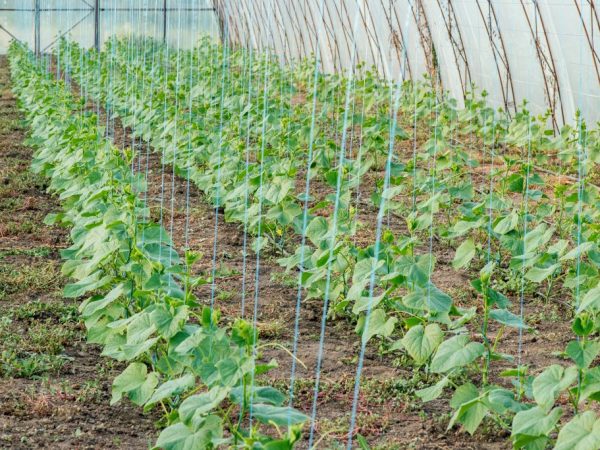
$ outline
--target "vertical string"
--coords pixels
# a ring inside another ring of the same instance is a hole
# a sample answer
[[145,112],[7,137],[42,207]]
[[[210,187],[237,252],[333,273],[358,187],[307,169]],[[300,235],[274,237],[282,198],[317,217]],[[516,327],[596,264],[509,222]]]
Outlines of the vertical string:
[[[264,173],[264,165],[266,142],[266,130],[268,118],[269,98],[269,93],[270,71],[271,61],[270,57],[272,49],[268,48],[265,57],[265,69],[263,83],[263,109],[259,169],[259,185],[257,193],[258,203],[258,209],[256,247],[256,257],[254,287],[253,332],[252,353],[254,361],[258,356],[257,342],[258,338],[257,323],[258,318],[260,283],[260,259],[262,243],[262,212],[264,197],[264,187],[263,183]],[[253,423],[254,401],[254,394],[255,372],[252,370],[251,377],[249,416],[249,425],[251,428]],[[269,1],[269,24],[272,24],[273,0]]]
[[364,6],[364,0],[356,0],[356,11],[353,22],[352,35],[352,43],[350,71],[346,87],[346,91],[343,124],[342,137],[339,154],[335,201],[331,228],[327,233],[331,233],[329,245],[329,253],[325,286],[325,291],[321,321],[319,343],[315,373],[315,382],[311,412],[309,439],[308,448],[312,447],[314,439],[320,383],[321,370],[324,348],[326,326],[329,303],[333,255],[336,244],[338,221],[338,213],[340,205],[340,198],[346,150],[348,114],[351,95],[352,80],[354,76],[354,69],[357,50],[356,45],[356,39],[358,24],[358,20],[362,13]]
[[[386,203],[386,196],[382,195],[380,201],[377,218],[376,233],[373,261],[373,265],[371,268],[369,284],[369,300],[366,312],[364,326],[361,339],[361,347],[356,370],[350,423],[347,435],[347,449],[350,450],[352,446],[357,413],[361,379],[366,349],[368,332],[373,304],[376,270],[377,264],[379,259],[383,220],[385,215]],[[397,119],[400,103],[400,96],[403,82],[406,76],[406,69],[407,61],[406,46],[404,46],[403,53],[403,63],[401,73],[396,84],[390,84],[390,92],[393,99],[391,106],[391,115],[389,137],[389,143],[386,162],[383,188],[382,192],[386,191],[390,184],[391,172],[397,129]],[[409,29],[409,13],[407,13],[406,23],[404,29]]]
[[[521,267],[521,273],[519,299],[519,316],[521,323],[524,318],[524,303],[525,281],[525,275],[526,263],[525,256],[527,253],[526,240],[528,229],[528,199],[531,152],[531,137],[532,118],[530,113],[528,113],[527,148],[524,190],[523,205],[522,204],[523,214],[523,259]],[[523,327],[519,327],[518,332],[518,347],[517,364],[519,373],[522,367],[523,335]],[[535,19],[535,28],[534,26],[535,39],[538,39],[538,9],[537,0],[533,0]],[[519,394],[520,398],[522,388],[520,385]],[[520,373],[518,375],[521,380]]]
[[[248,105],[250,108],[247,113],[245,132],[245,172],[244,183],[245,187],[244,194],[244,223],[243,227],[242,262],[242,276],[241,299],[241,306],[240,315],[242,318],[245,316],[246,298],[247,270],[248,242],[248,231],[250,188],[250,147],[251,125],[252,114],[251,113],[252,100],[253,64],[253,46],[251,42],[248,44],[249,52],[247,65],[248,69],[248,80],[247,84],[248,96]],[[252,7],[249,11],[250,17],[250,21],[252,21]]]
[[[214,223],[214,234],[212,266],[210,304],[211,312],[214,308],[216,291],[217,258],[218,244],[219,213],[221,198],[221,179],[223,140],[224,117],[225,101],[225,84],[227,76],[228,67],[229,49],[228,41],[229,39],[229,28],[226,20],[225,22],[224,39],[221,57],[221,74],[220,97],[219,130],[217,156],[217,164],[216,187],[215,197],[214,201],[215,205],[214,212],[215,216]],[[228,3],[226,0],[225,7],[225,14],[228,15]]]
[[[178,4],[176,49],[176,69],[175,92],[175,115],[174,136],[172,146],[173,155],[172,158],[172,171],[171,175],[172,179],[171,188],[171,211],[169,236],[173,237],[174,225],[174,214],[176,191],[175,193],[176,175],[176,170],[178,149],[179,116],[180,104],[179,100],[180,78],[181,50],[180,46],[181,36],[181,5]],[[173,252],[169,252],[169,263],[172,264],[172,258]]]
[[[170,46],[163,42],[162,47],[164,49],[163,66],[163,86],[162,90],[163,102],[163,130],[161,138],[159,141],[161,147],[161,181],[160,204],[160,217],[159,221],[160,225],[161,241],[162,243],[164,224],[164,215],[163,211],[164,207],[165,179],[165,171],[167,159],[167,149],[168,143],[166,139],[168,102],[168,86],[171,66],[170,63]],[[169,22],[166,20],[165,36],[168,36],[169,32]],[[159,246],[159,260],[162,256],[163,246]],[[166,10],[163,14],[167,14]]]
[[[583,70],[579,70],[579,104],[577,118],[578,133],[577,154],[577,170],[578,174],[577,203],[577,242],[576,263],[575,305],[575,311],[577,311],[580,305],[581,283],[580,277],[581,273],[581,256],[582,252],[580,247],[582,243],[582,225],[583,203],[587,158],[587,144],[586,140],[587,136],[587,129],[584,123],[581,108],[583,101]],[[583,68],[583,32],[579,39],[579,66]],[[579,402],[579,398],[582,385],[582,370],[578,370],[577,383],[577,402]],[[583,0],[580,0],[579,10],[583,11],[584,5]],[[581,337],[577,334],[577,343]]]
[[[300,334],[299,324],[300,320],[302,296],[302,279],[304,272],[304,266],[306,243],[306,232],[308,224],[308,217],[311,181],[312,175],[312,165],[315,137],[315,131],[317,100],[321,58],[321,42],[322,26],[320,26],[320,21],[324,21],[324,0],[320,0],[319,11],[319,22],[315,47],[315,62],[313,76],[312,111],[310,129],[305,181],[303,213],[302,216],[302,228],[300,250],[300,260],[296,294],[295,316],[294,321],[294,337],[293,344],[290,376],[289,399],[289,406],[293,406],[295,390],[295,383],[297,364],[298,343]],[[288,415],[288,427],[291,421],[290,415]]]
[[[196,73],[194,65],[194,43],[195,41],[193,32],[190,32],[190,39],[189,58],[188,62],[189,68],[189,83],[188,88],[189,102],[188,106],[189,110],[189,122],[187,123],[188,135],[187,148],[188,158],[192,158],[192,126],[194,122],[194,103],[192,94],[192,90],[194,86],[194,73]],[[190,190],[191,162],[187,162],[186,170],[185,191],[185,222],[184,247],[187,251],[190,247],[189,242],[190,216]],[[195,18],[192,22],[192,29],[194,30],[199,29],[200,19],[200,12],[196,12]],[[200,42],[196,44],[200,47]]]

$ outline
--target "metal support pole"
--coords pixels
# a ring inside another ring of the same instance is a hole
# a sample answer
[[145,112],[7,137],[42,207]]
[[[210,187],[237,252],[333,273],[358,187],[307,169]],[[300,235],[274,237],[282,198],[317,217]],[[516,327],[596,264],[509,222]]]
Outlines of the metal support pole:
[[41,38],[40,34],[41,30],[40,13],[40,0],[35,0],[35,16],[34,43],[34,47],[36,56],[40,56],[41,50]]
[[163,43],[165,43],[167,38],[167,0],[163,0]]
[[95,22],[94,35],[94,46],[97,52],[101,51],[100,50],[100,0],[95,0],[94,9],[94,18]]

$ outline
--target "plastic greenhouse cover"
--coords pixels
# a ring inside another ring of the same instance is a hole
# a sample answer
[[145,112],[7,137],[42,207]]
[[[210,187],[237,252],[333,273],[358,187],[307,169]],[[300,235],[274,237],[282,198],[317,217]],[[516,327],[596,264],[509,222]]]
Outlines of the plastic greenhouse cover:
[[600,94],[600,62],[596,52],[594,38],[600,30],[594,2],[563,0],[541,1],[523,0],[324,0],[323,16],[319,12],[321,0],[215,0],[217,12],[227,18],[230,39],[241,44],[274,50],[283,63],[314,54],[319,40],[323,70],[328,72],[350,70],[354,51],[356,60],[376,67],[381,76],[396,80],[404,74],[406,78],[418,78],[435,70],[439,75],[443,88],[460,101],[473,85],[478,91],[486,90],[492,105],[513,111],[526,100],[533,113],[554,112],[553,120],[556,127],[566,122],[572,123],[577,109],[581,109],[586,119],[596,123],[600,118],[600,111],[595,105]]

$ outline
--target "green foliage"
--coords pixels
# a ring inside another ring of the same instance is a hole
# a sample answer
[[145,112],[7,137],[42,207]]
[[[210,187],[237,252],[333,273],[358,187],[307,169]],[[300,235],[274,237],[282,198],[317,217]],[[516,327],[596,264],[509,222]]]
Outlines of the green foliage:
[[[160,435],[157,445],[167,448],[209,448],[221,445],[245,445],[256,448],[261,446],[291,444],[299,439],[299,428],[307,417],[292,409],[272,409],[255,404],[249,388],[263,369],[256,364],[253,350],[256,333],[249,324],[239,320],[229,329],[218,326],[218,312],[207,309],[197,312],[194,308],[200,303],[188,287],[202,283],[189,275],[189,266],[196,258],[188,254],[183,264],[166,231],[148,219],[139,190],[144,184],[131,173],[128,161],[119,150],[103,139],[94,114],[81,113],[69,90],[45,71],[44,65],[20,44],[13,43],[10,50],[10,63],[16,92],[26,112],[32,135],[30,140],[38,147],[32,165],[34,171],[50,178],[50,190],[59,196],[64,206],[64,212],[50,219],[71,227],[72,245],[63,251],[63,274],[76,280],[65,287],[64,296],[75,298],[86,296],[80,307],[90,342],[103,345],[103,355],[128,363],[127,367],[113,382],[111,404],[126,398],[148,410],[160,403],[168,426]],[[242,423],[229,417],[230,411],[222,405],[233,402],[239,407],[239,417],[247,418],[254,413],[260,422],[277,424],[274,438],[255,426],[243,428]],[[290,430],[280,430],[282,415],[292,417]]]
[[[261,53],[250,64],[242,48],[226,52],[207,40],[193,52],[172,52],[154,41],[149,51],[164,64],[152,65],[142,52],[133,57],[129,46],[141,44],[113,38],[104,53],[86,52],[73,43],[61,42],[61,63],[95,99],[111,105],[124,124],[162,153],[163,161],[191,179],[215,207],[222,208],[227,221],[238,223],[255,238],[252,249],[277,252],[280,264],[299,281],[307,299],[328,299],[330,318],[349,317],[364,341],[394,342],[390,349],[405,353],[424,372],[444,375],[435,384],[416,392],[425,402],[440,397],[446,388],[453,388],[451,426],[459,423],[472,434],[488,415],[502,426],[511,421],[514,447],[541,449],[550,444],[563,410],[553,405],[561,395],[568,395],[575,418],[561,429],[557,446],[593,442],[596,421],[586,411],[600,396],[600,378],[592,363],[598,352],[600,268],[597,188],[582,181],[555,184],[536,164],[547,164],[550,153],[560,160],[560,174],[586,175],[587,165],[581,167],[582,143],[596,155],[599,132],[565,126],[556,135],[545,127],[546,117],[533,117],[524,105],[512,118],[487,106],[485,99],[470,93],[463,110],[451,99],[441,98],[428,82],[402,85],[399,116],[427,130],[422,143],[413,135],[415,150],[412,160],[401,161],[401,151],[385,140],[396,115],[389,98],[390,84],[367,72],[349,96],[366,111],[349,125],[332,119],[343,110],[332,98],[335,92],[350,89],[349,81],[340,75],[318,75],[314,117],[311,102],[293,102],[293,95],[312,82],[311,70],[283,68]],[[175,366],[175,373],[155,391],[179,395],[178,379],[186,387],[185,373],[202,378],[208,369],[181,356],[204,344],[218,342],[223,348],[248,345],[225,339],[211,328],[181,327],[195,301],[171,288],[175,275],[167,261],[178,260],[170,242],[162,239],[163,231],[147,225],[148,240],[134,240],[125,252],[143,260],[143,279],[104,280],[104,272],[79,268],[79,248],[96,249],[95,265],[119,253],[120,241],[110,241],[116,223],[128,225],[111,209],[109,227],[99,225],[95,231],[103,246],[87,242],[66,252],[75,261],[66,272],[78,279],[67,290],[73,296],[111,284],[108,294],[91,298],[83,307],[93,342],[108,343],[105,353],[122,360],[140,359],[153,347],[179,342],[156,366]],[[552,366],[531,377],[522,365],[511,371],[515,391],[490,384],[491,365],[500,360],[511,363],[513,357],[496,351],[505,328],[530,329],[508,299],[543,290],[542,298],[571,293],[576,315],[572,327],[579,340],[569,343],[564,353],[576,364],[568,367]],[[380,241],[372,245],[356,244],[360,226],[354,197],[367,173],[373,174],[390,147],[394,150],[387,181],[377,175],[370,197],[374,207],[407,221],[403,233],[383,230]],[[423,245],[434,241],[454,250],[453,269],[475,274],[469,292],[477,296],[477,307],[459,308],[451,295],[432,282],[437,260]],[[166,428],[159,442],[172,449],[216,444],[223,438],[223,425],[214,415],[191,416]],[[248,361],[230,357],[219,361],[200,349],[193,355],[208,359],[219,381],[199,394],[208,404],[228,395],[244,405],[235,382]],[[119,322],[130,281],[144,288],[130,300],[148,303],[153,288],[161,292],[161,307],[147,309],[138,317]],[[361,130],[361,148],[352,154],[336,139],[356,126]],[[66,201],[78,204],[68,186],[72,178],[53,180],[53,188],[63,192]],[[234,73],[224,93],[213,83],[214,73]],[[301,192],[299,179],[320,182],[324,192]],[[471,172],[483,162],[493,167],[483,183]],[[481,383],[455,384],[455,380],[479,371]],[[463,143],[474,140],[484,148],[481,155],[473,156]],[[164,87],[158,95],[138,87],[139,83]],[[69,215],[59,220],[76,225],[77,237],[82,226]],[[395,138],[400,142],[412,137],[401,128]],[[292,427],[284,438],[292,442],[297,431]],[[191,85],[177,81],[175,67],[181,79],[193,79]],[[98,317],[98,311],[110,311],[111,318]],[[35,165],[44,170],[46,154]],[[279,412],[268,407],[276,423]],[[257,74],[270,75],[265,85]],[[307,238],[304,246],[298,246],[299,236]],[[247,444],[254,438],[240,435]],[[468,335],[466,325],[477,331]],[[113,319],[118,325],[106,330]]]

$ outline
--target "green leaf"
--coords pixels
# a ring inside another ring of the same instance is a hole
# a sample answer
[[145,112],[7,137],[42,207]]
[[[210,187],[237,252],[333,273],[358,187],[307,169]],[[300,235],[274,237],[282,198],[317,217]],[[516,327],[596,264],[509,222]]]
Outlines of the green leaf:
[[431,371],[435,373],[444,373],[458,367],[463,367],[468,365],[474,361],[485,352],[485,348],[482,343],[470,342],[469,337],[465,335],[457,335],[445,341],[439,346],[431,363]]
[[201,448],[206,448],[211,442],[206,442],[202,433],[194,433],[189,427],[182,423],[177,423],[164,429],[160,434],[156,443],[156,447],[165,450],[195,450]]
[[458,388],[455,392],[450,402],[450,406],[456,411],[448,424],[448,429],[451,429],[454,423],[458,422],[462,424],[467,432],[472,435],[478,427],[488,411],[487,405],[483,402],[478,390],[472,383],[466,383]]
[[521,318],[505,309],[497,309],[490,311],[489,316],[492,319],[502,324],[510,327],[519,328],[525,328],[527,327],[523,322]]
[[195,383],[195,375],[189,374],[178,378],[167,381],[158,387],[145,405],[145,409],[146,409],[163,400],[182,393],[193,387]]
[[173,243],[169,234],[165,228],[160,225],[156,224],[150,224],[141,230],[140,231],[138,244],[148,245],[149,244],[162,244],[172,246]]
[[85,278],[75,283],[67,284],[64,290],[64,296],[67,298],[75,298],[80,297],[89,292],[104,287],[113,280],[113,277],[108,275],[100,278],[101,272],[98,271],[91,274]]
[[401,340],[404,347],[412,358],[420,365],[425,363],[442,341],[444,334],[438,324],[430,324],[425,327],[418,325],[411,328]]
[[583,242],[577,247],[573,249],[566,254],[561,257],[560,261],[575,259],[585,254],[594,248],[595,244],[592,242]]
[[453,236],[457,237],[465,234],[471,230],[479,228],[484,222],[484,219],[481,218],[475,221],[467,220],[469,221],[463,220],[458,221],[453,227],[452,232]]
[[580,304],[577,309],[577,313],[580,313],[584,311],[595,311],[600,310],[600,282],[597,286],[589,290],[584,296]]
[[488,397],[489,404],[492,410],[499,414],[505,414],[507,411],[518,412],[529,408],[527,406],[515,400],[515,394],[511,390],[500,388],[489,390]]
[[160,335],[168,339],[177,334],[181,329],[185,323],[188,317],[188,307],[184,305],[174,308],[169,308],[165,306],[157,307],[151,314],[151,320],[155,325]]
[[600,401],[600,366],[597,366],[591,369],[586,370],[581,384],[580,401],[581,402],[585,401],[586,399],[591,398],[597,401]]
[[549,254],[556,255],[561,255],[567,247],[569,243],[568,242],[567,240],[562,240],[562,239],[548,247],[547,251]]
[[306,236],[316,247],[320,247],[321,242],[325,239],[328,231],[328,225],[327,221],[324,217],[318,216],[313,218],[306,228]]
[[226,398],[230,390],[219,386],[216,386],[207,392],[191,396],[182,402],[179,408],[179,413],[181,420],[187,423],[198,417],[205,415],[221,404],[222,401]]
[[443,390],[449,383],[450,379],[449,374],[439,380],[435,385],[422,389],[416,391],[415,394],[424,402],[431,401],[438,398],[442,394]]
[[566,348],[566,353],[576,364],[578,368],[583,369],[588,368],[591,363],[593,362],[600,352],[600,342],[595,340],[591,341],[571,341]]
[[120,283],[112,289],[109,293],[102,297],[97,300],[88,302],[83,307],[81,312],[83,317],[89,317],[99,311],[104,309],[115,301],[120,297],[127,292],[131,290],[131,283]]
[[588,411],[576,416],[563,426],[558,435],[558,438],[554,450],[588,450],[600,448],[600,420],[596,419],[596,414],[592,411]]
[[373,337],[377,335],[383,337],[390,336],[394,329],[397,319],[394,317],[388,318],[384,310],[382,309],[376,309],[371,311],[365,333],[366,316],[361,316],[357,325],[357,331],[362,335],[362,339],[367,342]]
[[384,261],[376,261],[373,257],[361,259],[357,262],[354,268],[352,280],[353,284],[356,283],[361,283],[370,281],[373,272],[377,272],[384,264]]
[[223,427],[221,418],[215,415],[211,415],[201,419],[197,425],[191,428],[180,422],[165,428],[161,433],[156,443],[156,447],[165,450],[192,450],[210,448],[216,448],[223,438]]
[[145,403],[149,399],[158,383],[158,379],[154,371],[148,375],[146,365],[142,363],[134,362],[127,367],[123,372],[114,379],[112,387],[112,391],[111,406],[121,400],[126,393],[133,402],[140,405]]
[[286,202],[281,204],[277,204],[268,210],[266,215],[267,219],[275,221],[280,225],[285,226],[291,224],[294,220],[294,219],[302,214],[302,208],[295,203],[290,202]]
[[516,228],[518,223],[518,217],[517,213],[513,211],[513,212],[506,216],[500,220],[498,222],[494,227],[493,231],[498,234],[503,235],[508,233]]
[[272,183],[268,183],[264,185],[264,199],[274,204],[277,204],[282,202],[293,187],[293,180],[288,178],[279,177],[275,177]]
[[452,264],[455,269],[460,269],[468,266],[471,261],[476,254],[476,247],[472,239],[470,238],[466,240],[457,248],[455,256]]
[[531,281],[536,283],[540,283],[552,275],[560,268],[560,264],[555,264],[545,268],[533,267],[529,269],[525,275],[525,278]]
[[525,180],[522,175],[518,173],[514,173],[505,180],[508,182],[508,189],[512,192],[520,193],[524,192]]
[[[276,406],[280,406],[286,401],[286,396],[276,389],[268,386],[262,387],[256,386],[249,390],[253,393],[252,398],[254,404],[263,403],[270,404]],[[231,391],[230,398],[236,403],[241,404],[243,401],[243,387],[237,387]]]
[[547,414],[542,408],[536,406],[528,410],[522,411],[516,414],[513,419],[512,426],[512,435],[515,448],[540,449],[544,449],[548,440],[548,436],[552,431],[556,425],[562,414],[562,408],[555,408]]
[[[371,297],[367,296],[361,296],[360,298],[354,299],[351,295],[351,289],[348,293],[347,300],[355,300],[352,310],[353,314],[357,315],[361,312],[371,309],[376,308],[379,304],[385,297],[385,293],[378,296]],[[352,286],[357,286],[356,284]]]
[[577,367],[571,366],[566,369],[562,366],[558,365],[551,365],[535,378],[532,385],[534,399],[545,411],[551,408],[559,394],[570,386],[577,378]]
[[273,423],[280,426],[291,424],[289,425],[303,424],[308,420],[308,416],[290,407],[283,407],[264,404],[255,404],[253,407],[253,414],[259,421],[266,424]]
[[235,386],[238,382],[242,374],[241,373],[239,364],[237,360],[228,356],[227,358],[224,358],[217,362],[216,367],[220,376],[222,385],[231,387]]
[[416,288],[413,292],[406,295],[403,299],[404,304],[408,307],[423,310],[440,313],[445,313],[449,312],[452,306],[452,298],[432,284],[424,288]]

